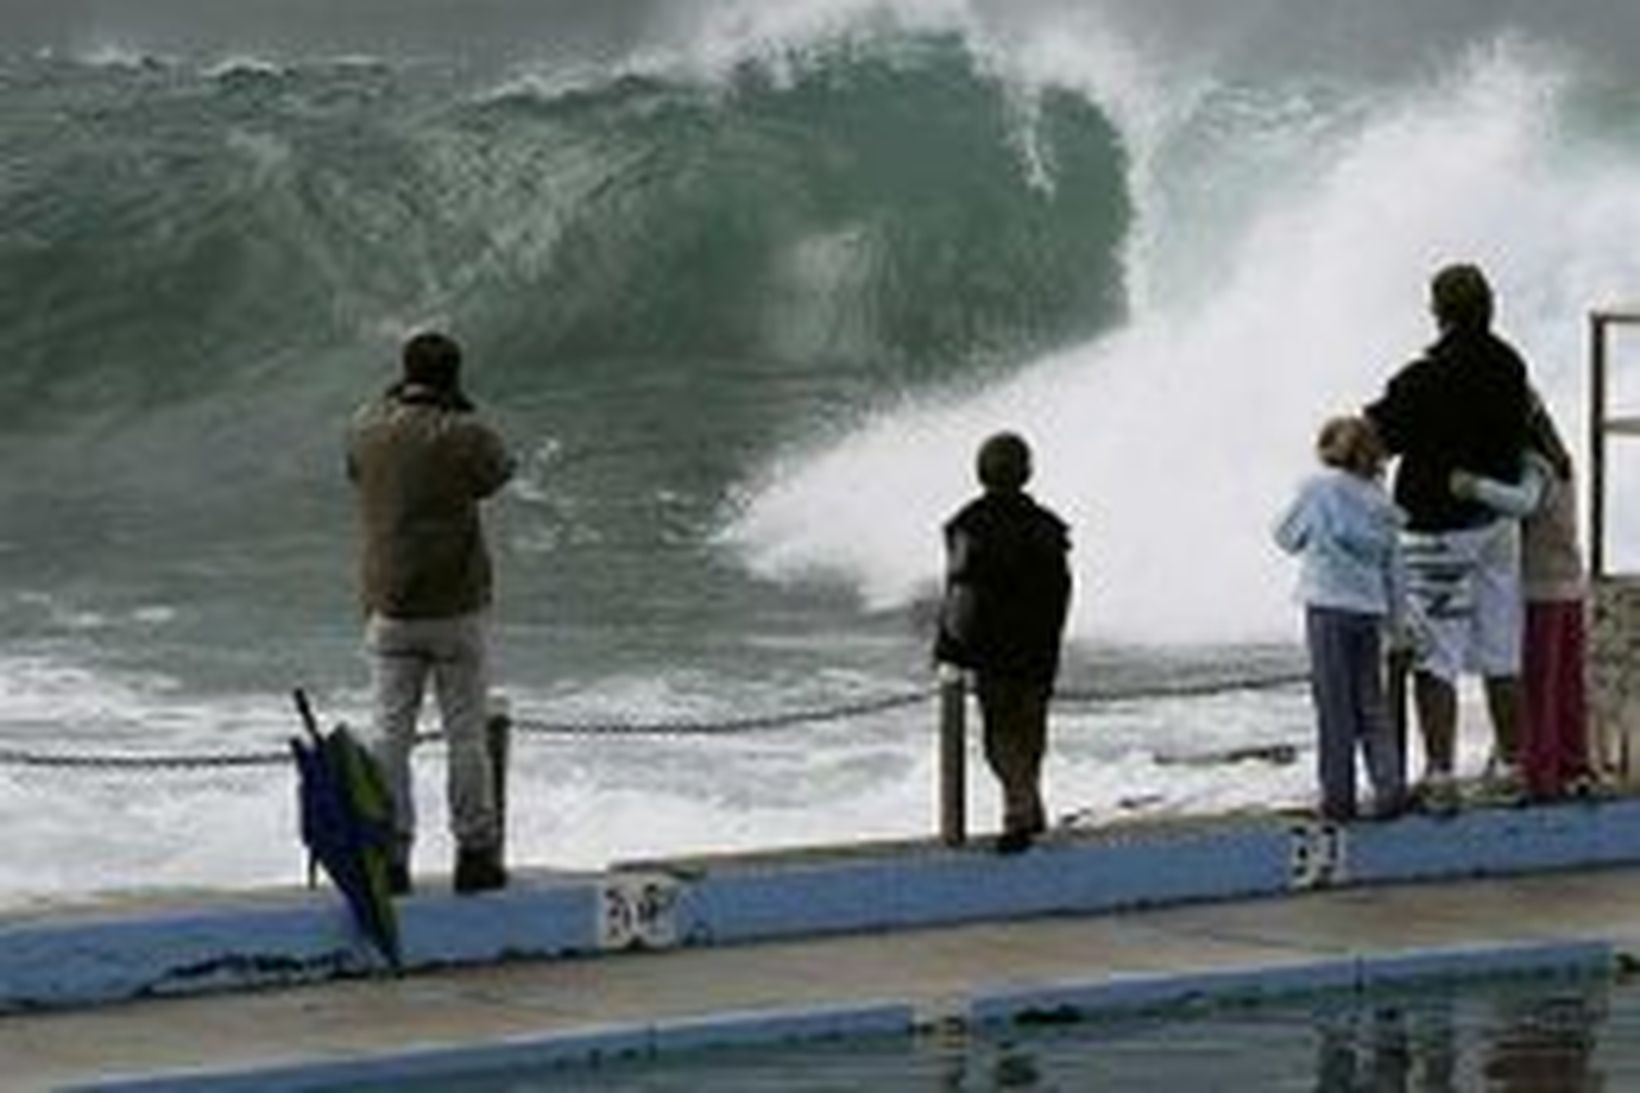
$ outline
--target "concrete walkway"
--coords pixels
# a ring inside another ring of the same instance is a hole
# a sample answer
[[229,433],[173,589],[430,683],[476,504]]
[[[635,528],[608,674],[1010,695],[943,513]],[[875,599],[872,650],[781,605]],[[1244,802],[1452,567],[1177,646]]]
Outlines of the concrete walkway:
[[968,1000],[986,990],[1092,982],[1123,974],[1165,975],[1305,965],[1336,958],[1385,955],[1422,949],[1604,940],[1630,952],[1640,948],[1640,867],[1471,881],[1342,889],[1281,897],[1069,918],[1053,918],[746,945],[517,963],[227,995],[138,1001],[85,1010],[0,1017],[0,1052],[7,1089],[34,1090],[188,1071],[238,1071],[316,1061],[391,1055],[411,1049],[480,1044],[644,1022],[737,1013],[906,1002],[927,1022],[965,1013]]

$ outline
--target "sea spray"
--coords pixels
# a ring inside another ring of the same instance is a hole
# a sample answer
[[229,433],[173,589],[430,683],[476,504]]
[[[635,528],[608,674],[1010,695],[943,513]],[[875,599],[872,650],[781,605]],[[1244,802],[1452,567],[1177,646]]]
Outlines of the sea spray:
[[[1433,337],[1424,293],[1430,271],[1455,257],[1479,260],[1498,281],[1501,327],[1535,363],[1534,376],[1571,431],[1581,427],[1580,316],[1568,301],[1596,302],[1640,276],[1626,233],[1578,211],[1597,207],[1626,225],[1637,213],[1614,204],[1640,167],[1621,173],[1560,160],[1563,82],[1532,53],[1508,41],[1481,47],[1453,74],[1364,108],[1348,100],[1338,106],[1348,125],[1305,120],[1310,157],[1288,156],[1288,173],[1259,179],[1262,198],[1242,224],[1203,223],[1199,234],[1225,248],[1202,258],[1219,276],[1204,290],[1185,270],[1177,293],[1153,267],[1131,271],[1131,280],[1151,287],[1127,328],[1035,364],[978,396],[925,399],[907,410],[888,412],[820,453],[780,463],[732,529],[757,570],[775,576],[818,571],[853,581],[878,610],[921,595],[934,569],[938,522],[970,488],[969,461],[980,438],[999,427],[1021,428],[1038,448],[1037,492],[1070,515],[1078,532],[1079,593],[1071,630],[1085,637],[1156,642],[1260,640],[1291,633],[1294,614],[1284,593],[1287,567],[1268,545],[1268,523],[1292,482],[1311,467],[1310,440],[1320,419],[1370,402],[1391,372]],[[1149,217],[1201,205],[1187,190],[1215,185],[1210,162],[1138,196],[1138,229],[1172,263],[1199,226],[1174,219],[1152,226]],[[1154,255],[1135,247],[1129,259],[1142,267]]]
[[[973,446],[1001,424],[1027,429],[1042,455],[1037,490],[1076,521],[1082,578],[1066,687],[1119,684],[1127,699],[1058,706],[1047,778],[1050,808],[1103,821],[1134,795],[1163,813],[1305,799],[1309,766],[1218,769],[1162,764],[1161,754],[1306,744],[1313,730],[1301,687],[1168,699],[1148,689],[1183,676],[1252,677],[1296,667],[1286,572],[1262,541],[1269,508],[1308,467],[1315,418],[1366,399],[1428,336],[1423,280],[1452,251],[1484,262],[1500,284],[1500,326],[1525,349],[1568,435],[1580,434],[1583,307],[1635,299],[1638,11],[1628,0],[1557,6],[1454,0],[1276,0],[1202,16],[1187,0],[764,3],[520,0],[491,3],[136,0],[113,6],[14,3],[0,60],[0,264],[6,424],[0,432],[0,666],[0,745],[33,753],[232,752],[281,748],[297,682],[354,724],[369,716],[339,435],[349,410],[392,378],[398,341],[422,323],[449,327],[469,349],[471,393],[503,422],[530,471],[495,511],[497,684],[530,722],[733,718],[900,694],[929,682],[927,619],[906,608],[939,580],[938,522],[970,489]],[[517,741],[511,849],[519,863],[584,867],[686,851],[923,834],[931,828],[929,710],[914,707],[738,738],[529,734]],[[146,885],[285,883],[301,875],[288,770],[126,773],[0,766],[0,818],[17,850],[0,871],[0,902]],[[422,871],[448,867],[437,747],[422,753]],[[974,758],[975,825],[994,818],[994,788]],[[1462,759],[1473,766],[1486,741],[1466,709]],[[1616,506],[1614,545],[1640,544],[1632,514]],[[1640,488],[1620,462],[1614,497]],[[1617,391],[1637,388],[1624,351]]]

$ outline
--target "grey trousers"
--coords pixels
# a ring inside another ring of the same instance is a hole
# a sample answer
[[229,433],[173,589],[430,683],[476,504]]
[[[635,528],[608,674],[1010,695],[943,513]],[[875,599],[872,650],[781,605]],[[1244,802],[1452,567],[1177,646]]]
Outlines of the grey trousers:
[[1306,634],[1310,658],[1312,693],[1318,721],[1318,768],[1322,814],[1329,819],[1347,820],[1356,816],[1356,749],[1362,749],[1379,808],[1399,808],[1404,792],[1404,765],[1393,736],[1384,696],[1381,657],[1380,618],[1376,615],[1313,606],[1306,610]]
[[416,818],[410,760],[426,683],[431,678],[447,743],[447,794],[451,831],[459,846],[469,848],[497,846],[502,828],[496,804],[491,758],[486,744],[487,696],[488,690],[486,616],[474,614],[444,619],[397,619],[375,614],[367,622],[366,647],[371,655],[374,692],[372,749],[394,797],[396,830],[402,855],[407,855],[415,834]]

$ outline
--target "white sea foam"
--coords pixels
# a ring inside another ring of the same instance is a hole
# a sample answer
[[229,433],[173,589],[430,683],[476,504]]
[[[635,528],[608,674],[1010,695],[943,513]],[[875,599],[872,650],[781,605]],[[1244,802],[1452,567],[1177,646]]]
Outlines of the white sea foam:
[[[193,692],[165,673],[108,668],[98,663],[92,648],[77,653],[65,648],[47,652],[0,655],[0,736],[10,747],[41,755],[81,753],[87,750],[140,756],[180,751],[220,752],[280,746],[293,724],[283,695],[247,694],[212,695]],[[137,621],[147,628],[158,623]]]
[[89,46],[72,54],[74,60],[92,67],[119,70],[142,70],[166,68],[176,65],[175,59],[118,42],[106,41]]
[[245,54],[227,56],[213,62],[203,70],[205,76],[214,79],[221,79],[247,76],[284,77],[290,70],[284,65],[263,57]]
[[[1198,300],[1181,290],[1177,304],[1143,244],[1130,255],[1145,294],[1129,326],[1092,344],[1064,352],[975,397],[944,396],[880,414],[850,435],[787,453],[758,481],[729,533],[756,572],[782,581],[822,574],[849,580],[874,607],[905,603],[939,572],[937,525],[971,490],[968,461],[979,440],[1000,427],[1022,428],[1038,449],[1037,494],[1069,516],[1077,531],[1079,591],[1071,628],[1080,635],[1147,641],[1228,641],[1290,636],[1289,569],[1268,544],[1268,525],[1296,478],[1310,470],[1310,441],[1319,419],[1374,398],[1392,369],[1431,338],[1423,294],[1429,272],[1443,261],[1471,257],[1488,268],[1499,287],[1501,328],[1519,343],[1569,436],[1580,429],[1581,307],[1640,283],[1640,259],[1628,244],[1640,212],[1626,197],[1640,181],[1640,162],[1611,154],[1593,162],[1566,158],[1558,134],[1562,83],[1541,57],[1508,42],[1479,52],[1454,76],[1372,105],[1346,133],[1326,132],[1292,176],[1259,179],[1265,198],[1242,225],[1153,223],[1173,188],[1213,185],[1212,164],[1137,194],[1140,239],[1175,249],[1197,232],[1228,247],[1216,284]],[[1171,136],[1160,130],[1129,139],[1165,143]],[[1135,160],[1153,165],[1161,155],[1141,149]]]
[[[937,816],[930,708],[919,705],[787,734],[757,733],[703,740],[695,737],[515,734],[509,783],[508,854],[517,866],[598,870],[612,863],[674,855],[928,836]],[[99,771],[20,768],[0,763],[0,821],[14,850],[0,864],[0,908],[84,897],[110,890],[246,887],[299,884],[306,868],[297,832],[295,777],[288,763],[231,770]],[[1096,824],[1131,815],[1178,815],[1307,803],[1313,795],[1310,713],[1304,692],[1294,690],[1061,708],[1044,774],[1050,813]],[[96,691],[136,706],[148,732],[210,750],[280,747],[293,728],[289,712],[259,696],[229,697],[210,703],[150,694],[140,681],[116,685],[99,673],[59,665],[0,676],[35,680],[42,702]],[[734,716],[756,703],[782,709],[801,700],[775,685],[762,695],[716,693],[706,678],[683,675],[665,682],[633,676],[586,694],[513,694],[515,715],[527,721],[670,720]],[[443,747],[428,743],[416,752],[415,777],[420,831],[414,864],[426,884],[449,869],[454,850],[447,828]],[[978,838],[997,830],[1000,803],[975,735],[970,744],[967,781],[971,830]],[[1187,765],[1162,760],[1219,751],[1250,742],[1294,744],[1301,752],[1293,764]],[[361,723],[367,696],[352,691],[318,696],[323,719]],[[1473,772],[1485,759],[1485,735],[1469,732],[1462,743],[1461,768]],[[822,690],[872,692],[880,683],[859,676],[825,679]],[[1481,725],[1479,695],[1465,689],[1464,724]],[[54,738],[32,750],[69,752],[88,748]],[[231,748],[209,727],[238,723]],[[135,747],[110,748],[105,734],[94,750],[135,751]]]
[[971,5],[963,0],[805,0],[771,5],[754,0],[731,0],[705,7],[688,34],[693,62],[703,73],[720,74],[753,57],[767,62],[777,74],[782,56],[808,43],[834,40],[852,35],[902,31],[967,33],[978,29]]

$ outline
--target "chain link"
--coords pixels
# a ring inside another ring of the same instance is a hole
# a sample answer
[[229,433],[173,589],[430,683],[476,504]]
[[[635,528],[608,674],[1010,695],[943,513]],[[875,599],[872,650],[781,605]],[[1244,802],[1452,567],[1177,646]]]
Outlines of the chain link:
[[1078,691],[1056,691],[1054,698],[1055,703],[1080,704],[1094,704],[1177,698],[1198,698],[1238,692],[1275,690],[1309,684],[1311,676],[1307,671],[1291,671],[1251,677],[1216,678],[1155,687],[1104,689],[1096,688]]
[[94,754],[37,753],[14,749],[0,749],[0,767],[20,767],[99,770],[143,769],[152,770],[196,770],[270,766],[291,762],[290,751],[277,750],[206,754]]
[[816,724],[843,720],[912,705],[927,700],[936,692],[932,687],[904,693],[820,708],[718,720],[689,720],[551,722],[522,719],[514,722],[515,731],[538,735],[675,736],[723,736],[784,729],[806,724]]
[[[939,688],[929,687],[824,707],[717,720],[693,719],[551,721],[523,718],[513,720],[514,732],[528,736],[697,737],[735,736],[841,721],[911,706],[930,699]],[[281,765],[292,761],[286,750],[258,750],[234,753],[174,754],[43,753],[0,748],[0,767],[109,771],[130,770],[167,771],[217,770]],[[1308,682],[1308,673],[1290,672],[1264,676],[1208,680],[1151,688],[1066,690],[1054,694],[1055,704],[1081,705],[1170,698],[1199,698],[1241,691],[1274,690]],[[418,742],[442,740],[442,732],[418,733]]]

